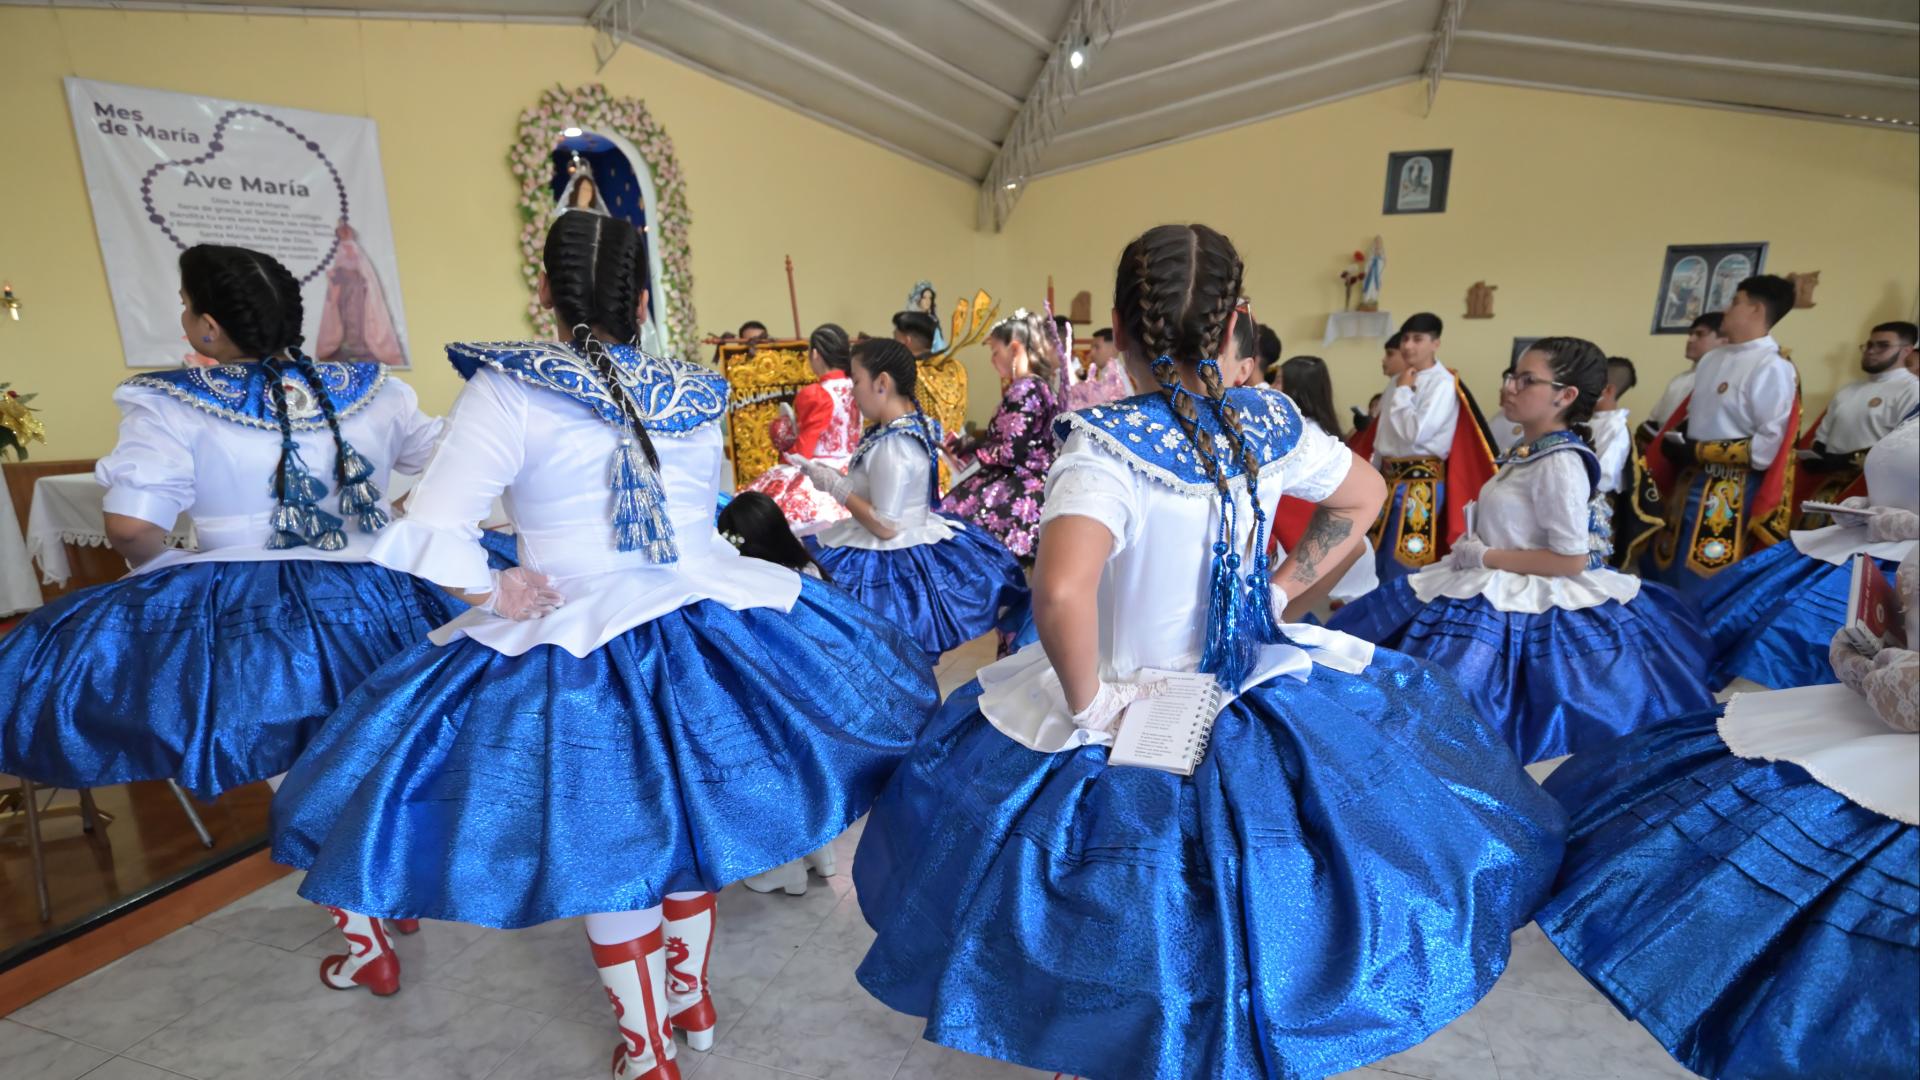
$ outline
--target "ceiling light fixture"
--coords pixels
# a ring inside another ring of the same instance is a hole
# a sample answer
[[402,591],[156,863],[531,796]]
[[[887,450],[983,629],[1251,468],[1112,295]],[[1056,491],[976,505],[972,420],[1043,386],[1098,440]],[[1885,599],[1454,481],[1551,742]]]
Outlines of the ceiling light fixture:
[[1069,60],[1069,65],[1076,70],[1084,66],[1085,61],[1085,54],[1082,49],[1076,48],[1070,53]]
[[583,135],[583,130],[578,127],[569,127],[562,130],[562,135],[566,138],[577,138]]

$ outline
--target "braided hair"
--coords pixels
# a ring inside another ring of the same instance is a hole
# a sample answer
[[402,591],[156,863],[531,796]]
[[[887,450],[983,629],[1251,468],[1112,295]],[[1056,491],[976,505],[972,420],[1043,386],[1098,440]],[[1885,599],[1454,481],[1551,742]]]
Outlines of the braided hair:
[[555,220],[544,243],[543,261],[554,309],[563,326],[571,327],[571,345],[595,371],[620,409],[649,466],[657,471],[660,461],[635,402],[628,393],[603,338],[630,343],[638,338],[637,302],[640,285],[641,245],[638,230],[621,219],[581,210],[568,210]]
[[830,323],[819,326],[810,336],[809,341],[811,349],[819,354],[822,362],[827,369],[846,372],[849,366],[851,345],[847,332],[840,325]]
[[1120,257],[1114,294],[1120,320],[1144,356],[1156,357],[1150,366],[1185,434],[1200,450],[1210,477],[1224,500],[1232,501],[1228,478],[1220,464],[1214,435],[1200,426],[1195,397],[1181,389],[1180,366],[1197,365],[1200,381],[1234,453],[1239,456],[1251,483],[1260,466],[1244,437],[1237,409],[1224,400],[1225,390],[1217,363],[1228,322],[1241,293],[1244,266],[1229,239],[1205,225],[1163,225],[1150,230],[1129,244]]
[[1017,342],[1023,347],[1028,358],[1032,373],[1050,386],[1054,384],[1061,365],[1054,339],[1043,314],[1023,309],[994,325],[988,335],[1003,345],[1010,345]]
[[187,248],[179,257],[182,290],[194,312],[212,317],[240,352],[261,361],[267,373],[266,387],[282,441],[281,458],[273,473],[272,490],[280,500],[270,546],[281,548],[308,545],[327,551],[346,546],[339,520],[314,506],[325,491],[306,473],[294,438],[284,379],[287,370],[296,370],[310,390],[333,439],[336,453],[334,471],[342,512],[357,517],[361,531],[373,532],[387,524],[387,514],[377,506],[381,497],[370,481],[374,469],[344,439],[335,404],[314,361],[301,352],[303,311],[299,282],[283,264],[264,253],[241,247],[202,244]]
[[1584,339],[1563,336],[1540,339],[1528,347],[1527,352],[1538,352],[1545,355],[1556,382],[1575,389],[1579,396],[1562,412],[1562,419],[1572,431],[1591,446],[1593,439],[1588,423],[1607,384],[1608,360],[1604,352],[1595,344]]

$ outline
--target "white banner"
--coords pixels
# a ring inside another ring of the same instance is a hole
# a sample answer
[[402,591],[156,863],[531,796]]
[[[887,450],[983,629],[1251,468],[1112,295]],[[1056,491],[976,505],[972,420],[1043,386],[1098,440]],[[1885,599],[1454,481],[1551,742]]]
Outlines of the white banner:
[[69,102],[127,363],[135,367],[171,367],[205,361],[181,335],[177,259],[181,251],[200,242],[246,247],[274,255],[301,281],[306,351],[320,359],[369,360],[406,365],[406,333],[376,127],[369,119],[193,96],[67,77]]

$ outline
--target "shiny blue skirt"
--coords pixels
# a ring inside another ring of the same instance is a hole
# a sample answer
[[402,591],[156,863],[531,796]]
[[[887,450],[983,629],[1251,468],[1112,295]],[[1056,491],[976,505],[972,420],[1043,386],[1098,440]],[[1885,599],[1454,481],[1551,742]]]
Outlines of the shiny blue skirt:
[[821,546],[813,536],[805,539],[809,551],[836,584],[914,638],[933,661],[946,652],[992,631],[1016,632],[1030,604],[1025,573],[1017,558],[1000,542],[980,527],[955,522],[955,536],[943,541],[890,550]]
[[286,779],[273,803],[274,859],[308,871],[301,894],[317,902],[384,917],[430,918],[512,929],[587,913],[645,909],[675,891],[712,891],[823,847],[868,808],[938,702],[934,680],[919,647],[850,598],[809,578],[793,610],[734,609],[703,600],[635,627],[581,659],[552,644],[510,657],[464,637],[442,647],[424,643],[387,663],[341,706]]
[[1686,1067],[1705,1076],[1730,1078],[1845,1077],[1849,1080],[1911,1080],[1920,1051],[1920,831],[1856,805],[1791,765],[1734,757],[1716,734],[1716,714],[1710,710],[1654,727],[1561,766],[1544,785],[1570,812],[1571,830],[1556,893],[1538,915],[1539,924],[1568,960],[1630,1017],[1640,1022]]
[[292,560],[186,563],[71,593],[29,615],[0,640],[0,682],[9,696],[0,710],[0,770],[52,787],[87,788],[134,781],[172,779],[202,799],[286,771],[335,707],[382,663],[468,607],[431,583],[369,563]]
[[977,681],[951,696],[873,809],[853,865],[858,899],[878,938],[857,971],[862,985],[891,1008],[928,1019],[925,1038],[968,1052],[1095,1079],[1305,1077],[1350,1070],[1416,1044],[1469,1009],[1504,971],[1511,936],[1545,896],[1560,860],[1565,818],[1436,668],[1384,650],[1360,677],[1315,668],[1308,683],[1281,676],[1236,699],[1217,717],[1209,750],[1193,777],[1107,764],[1105,747],[1040,754],[999,733],[979,712]]
[[480,541],[485,551],[490,569],[500,571],[518,567],[517,535],[490,529],[482,531]]
[[[1715,576],[1699,595],[1706,633],[1716,646],[1712,684],[1723,687],[1739,676],[1774,690],[1838,682],[1828,658],[1830,641],[1845,621],[1851,578],[1851,566],[1836,566],[1800,553],[1791,542],[1782,542],[1750,556]],[[1892,581],[1898,566],[1881,559],[1878,563]]]
[[1712,649],[1690,605],[1671,589],[1645,581],[1632,603],[1611,602],[1579,610],[1552,609],[1539,614],[1501,612],[1484,598],[1419,600],[1407,578],[1393,580],[1335,612],[1328,626],[1441,666],[1455,677],[1478,712],[1525,763],[1579,752],[1679,713],[1710,707],[1714,699],[1706,680]]

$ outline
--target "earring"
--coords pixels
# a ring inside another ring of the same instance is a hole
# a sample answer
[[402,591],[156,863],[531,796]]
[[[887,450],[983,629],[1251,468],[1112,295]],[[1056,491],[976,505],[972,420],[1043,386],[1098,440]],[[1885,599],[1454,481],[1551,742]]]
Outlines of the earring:
[[203,335],[202,340],[203,343],[210,344],[213,340],[213,335]]

